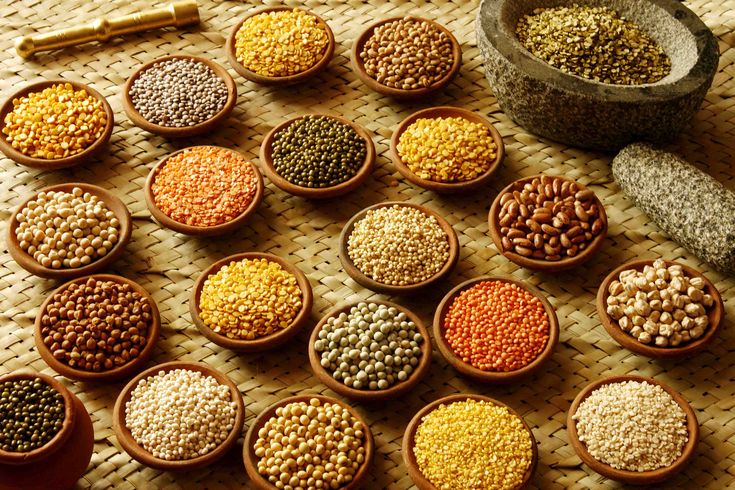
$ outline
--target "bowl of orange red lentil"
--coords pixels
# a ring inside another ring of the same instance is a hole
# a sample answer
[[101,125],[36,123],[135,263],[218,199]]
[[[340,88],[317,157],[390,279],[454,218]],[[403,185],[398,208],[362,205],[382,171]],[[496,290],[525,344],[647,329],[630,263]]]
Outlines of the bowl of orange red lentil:
[[434,316],[433,333],[438,349],[450,365],[462,374],[478,381],[493,383],[506,383],[515,381],[536,371],[551,357],[559,340],[559,325],[555,310],[538,289],[524,282],[508,277],[485,276],[469,280],[452,289],[441,301]]
[[264,189],[263,179],[257,167],[237,151],[217,146],[195,146],[173,152],[159,161],[149,174],[145,184],[145,197],[148,208],[155,220],[171,230],[187,235],[200,236],[214,236],[232,232],[243,225],[253,214],[262,200]]

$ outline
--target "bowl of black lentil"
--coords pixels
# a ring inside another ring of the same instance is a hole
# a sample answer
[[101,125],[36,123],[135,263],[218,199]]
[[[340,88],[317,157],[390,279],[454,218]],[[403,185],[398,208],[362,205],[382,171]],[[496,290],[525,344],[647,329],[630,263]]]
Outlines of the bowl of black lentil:
[[371,138],[365,129],[351,121],[337,116],[321,114],[309,114],[292,118],[277,126],[267,134],[261,146],[260,157],[264,173],[279,188],[293,195],[308,198],[331,198],[345,194],[360,186],[373,171],[375,162],[375,149]]

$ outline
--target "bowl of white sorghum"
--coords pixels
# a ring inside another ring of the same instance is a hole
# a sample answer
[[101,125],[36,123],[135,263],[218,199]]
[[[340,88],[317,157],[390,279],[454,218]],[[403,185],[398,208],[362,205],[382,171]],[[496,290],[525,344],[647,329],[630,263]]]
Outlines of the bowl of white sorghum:
[[222,458],[240,437],[243,425],[245,408],[242,396],[236,385],[225,375],[202,363],[174,361],[155,366],[139,374],[124,387],[116,401],[113,412],[113,429],[120,444],[131,457],[149,467],[165,471],[186,471],[204,467]]
[[130,214],[124,203],[109,191],[94,185],[83,183],[71,183],[46,187],[27,198],[16,208],[9,220],[7,241],[9,253],[19,265],[36,276],[47,278],[65,280],[94,273],[114,262],[122,253],[130,238],[132,229]]
[[362,402],[380,401],[395,398],[406,393],[419,383],[429,369],[431,358],[431,342],[427,329],[416,315],[397,304],[382,301],[352,303],[334,308],[326,313],[314,329],[309,342],[309,358],[313,371],[323,383],[338,394]]
[[571,444],[582,461],[596,472],[608,478],[628,484],[651,485],[666,480],[685,467],[693,455],[699,439],[699,426],[695,412],[684,398],[672,388],[652,378],[632,375],[607,377],[591,383],[577,395],[569,410],[567,418],[567,428]]

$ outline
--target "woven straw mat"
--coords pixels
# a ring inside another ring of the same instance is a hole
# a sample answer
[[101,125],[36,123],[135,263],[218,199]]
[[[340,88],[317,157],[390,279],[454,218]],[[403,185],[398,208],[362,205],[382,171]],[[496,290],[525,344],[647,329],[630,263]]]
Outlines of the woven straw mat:
[[[172,142],[134,127],[122,111],[121,90],[126,79],[139,65],[164,55],[183,53],[210,57],[229,68],[224,52],[225,36],[238,19],[259,3],[199,0],[202,23],[195,29],[154,31],[38,56],[29,62],[16,57],[11,43],[16,36],[150,7],[149,2],[5,0],[0,7],[0,90],[5,95],[27,82],[63,77],[88,83],[109,98],[117,121],[106,155],[71,171],[40,172],[1,159],[2,235],[12,207],[41,187],[69,181],[91,182],[115,191],[133,213],[134,231],[126,254],[110,270],[139,282],[152,294],[162,313],[162,336],[149,365],[177,359],[205,362],[231,377],[244,395],[247,411],[246,427],[267,406],[287,396],[306,392],[337,396],[316,380],[307,361],[308,327],[287,347],[259,355],[237,355],[206,340],[192,324],[188,310],[189,290],[202,270],[222,257],[241,251],[267,251],[289,259],[308,275],[315,293],[312,326],[323,312],[339,302],[386,298],[360,287],[343,272],[337,253],[339,234],[345,222],[363,207],[389,199],[424,204],[445,216],[459,235],[462,258],[447,282],[417,298],[397,298],[429,324],[440,298],[457,283],[485,274],[508,274],[539,287],[558,311],[562,340],[543,372],[511,387],[486,386],[463,379],[435,351],[429,376],[407,396],[378,406],[356,406],[369,422],[377,443],[374,465],[365,489],[407,489],[413,486],[403,465],[400,446],[405,425],[422,406],[440,397],[464,391],[494,396],[521,412],[539,443],[540,462],[532,486],[545,489],[621,488],[583,466],[568,442],[564,418],[572,400],[585,385],[602,377],[632,373],[653,376],[679,390],[697,411],[702,435],[693,462],[664,488],[735,488],[735,330],[735,283],[669,240],[624,196],[611,177],[609,156],[560,145],[525,132],[501,111],[485,79],[473,28],[478,1],[446,0],[404,2],[372,0],[286,2],[313,10],[331,25],[338,43],[333,63],[316,79],[294,88],[265,88],[236,77],[240,101],[226,125],[209,136]],[[224,238],[203,239],[179,235],[154,223],[144,203],[143,188],[147,173],[160,158],[179,147],[209,143],[238,149],[256,161],[263,135],[283,120],[308,110],[344,115],[372,132],[378,153],[377,168],[365,186],[335,202],[322,203],[289,196],[269,183],[259,212],[239,232]],[[661,257],[686,263],[705,272],[725,297],[726,323],[710,348],[688,361],[653,361],[620,348],[604,331],[595,311],[595,293],[604,275],[627,259]],[[519,268],[499,254],[489,238],[486,217],[490,202],[499,190],[513,180],[540,172],[564,175],[591,186],[604,203],[610,219],[609,237],[588,264],[564,274],[542,274]],[[395,171],[387,153],[392,130],[406,115],[431,104],[460,106],[489,115],[504,138],[508,155],[490,188],[462,196],[442,197],[409,184]],[[453,32],[463,46],[463,69],[444,92],[422,103],[399,103],[368,90],[350,70],[348,50],[353,39],[372,20],[410,14],[438,20]],[[82,399],[95,424],[95,452],[78,488],[253,488],[245,473],[239,448],[211,467],[184,474],[160,472],[136,463],[122,450],[111,429],[111,409],[123,384],[99,385],[61,380]],[[670,146],[735,191],[735,0],[688,2],[718,37],[721,56],[719,71],[703,105],[689,128]],[[0,373],[26,368],[53,374],[34,348],[32,326],[40,304],[57,283],[28,275],[3,249],[0,261]]]

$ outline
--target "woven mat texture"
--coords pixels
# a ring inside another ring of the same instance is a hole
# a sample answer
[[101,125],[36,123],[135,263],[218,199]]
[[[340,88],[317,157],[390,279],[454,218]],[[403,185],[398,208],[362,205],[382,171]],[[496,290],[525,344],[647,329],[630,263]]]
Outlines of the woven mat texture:
[[[356,406],[370,424],[377,443],[374,466],[365,489],[407,489],[413,486],[403,465],[400,448],[403,430],[412,416],[428,402],[456,392],[474,392],[495,397],[517,409],[530,425],[539,443],[540,464],[532,486],[544,489],[621,488],[583,466],[568,443],[564,420],[572,399],[587,383],[605,376],[632,373],[653,376],[679,390],[698,412],[702,438],[690,466],[662,488],[735,488],[735,279],[716,272],[670,240],[621,194],[610,173],[610,156],[560,145],[527,133],[501,111],[485,79],[473,28],[478,1],[321,0],[287,1],[289,5],[304,5],[328,20],[338,42],[333,63],[316,79],[295,88],[265,88],[236,77],[240,97],[233,115],[221,129],[208,136],[184,141],[169,141],[134,127],[122,111],[121,91],[126,78],[141,64],[167,54],[182,53],[210,57],[229,68],[224,53],[225,35],[243,14],[263,2],[199,1],[202,24],[196,29],[155,31],[38,56],[34,61],[22,61],[11,47],[15,36],[150,7],[150,2],[63,0],[5,0],[0,7],[0,91],[4,96],[26,83],[61,76],[88,83],[105,95],[115,111],[116,123],[107,154],[81,167],[65,171],[39,172],[1,158],[2,237],[10,211],[22,198],[45,186],[74,180],[94,183],[115,191],[134,214],[134,231],[126,254],[109,270],[140,282],[152,294],[162,313],[162,336],[150,364],[177,359],[205,362],[230,376],[239,386],[247,406],[246,427],[268,404],[297,393],[321,393],[336,396],[314,377],[307,360],[308,327],[288,347],[260,355],[239,355],[210,343],[194,328],[188,313],[189,290],[201,271],[216,260],[236,252],[265,251],[289,258],[308,275],[315,293],[312,326],[326,309],[340,302],[384,297],[361,288],[343,272],[336,250],[343,223],[364,206],[390,199],[425,204],[443,214],[459,234],[462,258],[447,282],[417,298],[396,298],[430,323],[438,301],[453,285],[483,274],[508,274],[538,286],[558,311],[562,341],[542,373],[514,386],[499,388],[469,382],[449,367],[435,350],[430,375],[408,396],[377,406]],[[292,197],[269,184],[257,215],[237,233],[223,238],[201,239],[176,234],[152,221],[143,198],[143,184],[150,169],[162,156],[181,147],[206,143],[236,148],[255,160],[263,137],[273,126],[294,115],[315,110],[342,115],[364,126],[373,134],[378,156],[376,172],[365,186],[336,202],[319,203]],[[653,361],[620,348],[605,332],[594,309],[595,292],[604,275],[625,260],[660,257],[681,261],[704,271],[725,297],[726,323],[709,349],[687,362]],[[513,179],[542,172],[570,177],[591,186],[604,203],[610,219],[609,236],[599,253],[587,264],[569,273],[550,275],[521,269],[498,254],[488,235],[486,213],[495,194]],[[419,108],[442,104],[461,106],[490,115],[504,138],[508,157],[490,187],[467,195],[444,198],[409,184],[395,171],[388,157],[389,138],[399,121]],[[348,62],[350,42],[374,19],[410,14],[439,20],[453,32],[464,48],[461,74],[440,94],[422,103],[400,103],[371,92],[352,73]],[[238,448],[212,467],[185,474],[159,472],[136,463],[121,448],[111,430],[111,409],[123,384],[99,385],[64,381],[82,399],[94,422],[96,452],[78,488],[250,488]],[[670,146],[735,191],[735,0],[686,2],[718,36],[721,55],[719,71],[703,106],[688,129]],[[57,283],[31,276],[17,265],[3,247],[0,265],[0,374],[25,367],[52,374],[33,346],[32,326],[40,304]]]

